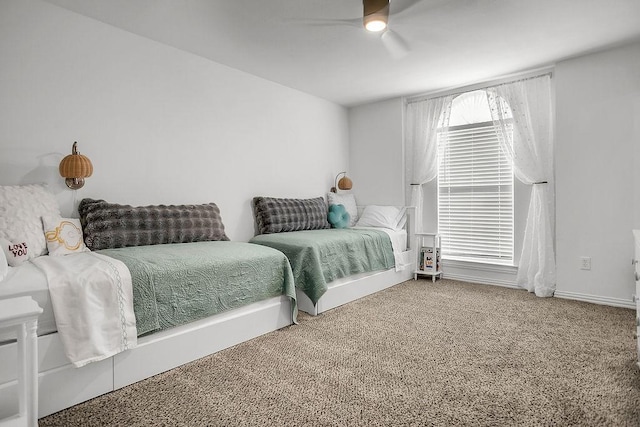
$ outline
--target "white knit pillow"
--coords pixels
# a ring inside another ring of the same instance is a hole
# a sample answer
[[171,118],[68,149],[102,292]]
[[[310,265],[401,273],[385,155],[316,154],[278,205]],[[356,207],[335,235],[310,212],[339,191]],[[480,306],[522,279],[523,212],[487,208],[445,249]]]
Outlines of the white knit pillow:
[[43,216],[60,216],[59,206],[54,196],[47,188],[46,184],[31,184],[27,185],[0,186],[0,237],[12,242],[26,243],[28,249],[27,260],[47,253],[47,249],[42,220]]

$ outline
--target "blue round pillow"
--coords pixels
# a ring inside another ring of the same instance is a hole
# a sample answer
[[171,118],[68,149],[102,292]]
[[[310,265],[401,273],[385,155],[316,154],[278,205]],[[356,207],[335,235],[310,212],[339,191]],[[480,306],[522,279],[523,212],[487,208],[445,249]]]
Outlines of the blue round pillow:
[[348,228],[350,220],[350,216],[346,209],[344,205],[340,204],[334,204],[329,206],[328,220],[333,228]]

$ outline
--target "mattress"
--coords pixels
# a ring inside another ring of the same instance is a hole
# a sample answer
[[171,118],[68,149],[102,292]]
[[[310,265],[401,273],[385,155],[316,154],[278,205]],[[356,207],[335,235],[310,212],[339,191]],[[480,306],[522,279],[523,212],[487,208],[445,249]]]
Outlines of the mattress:
[[349,228],[347,229],[329,229],[297,231],[257,235],[251,239],[250,243],[272,247],[284,253],[289,260],[293,273],[296,288],[305,293],[311,301],[315,305],[328,288],[328,283],[341,278],[365,272],[391,269],[396,264],[390,237],[387,233],[378,228]]
[[[43,272],[31,262],[27,261],[18,267],[9,267],[9,273],[7,277],[0,282],[0,299],[7,299],[15,297],[30,296],[34,299],[43,310],[43,312],[38,319],[37,330],[38,336],[56,332],[56,323],[50,299],[48,285],[46,278]],[[0,330],[0,342],[16,339],[15,334],[13,330]]]
[[243,242],[219,241],[198,242],[153,245],[100,250],[96,252],[124,262],[131,274],[133,289],[133,300],[138,336],[144,335],[184,324],[280,295],[287,295],[292,299],[293,321],[296,321],[297,306],[292,270],[284,254],[276,250]]

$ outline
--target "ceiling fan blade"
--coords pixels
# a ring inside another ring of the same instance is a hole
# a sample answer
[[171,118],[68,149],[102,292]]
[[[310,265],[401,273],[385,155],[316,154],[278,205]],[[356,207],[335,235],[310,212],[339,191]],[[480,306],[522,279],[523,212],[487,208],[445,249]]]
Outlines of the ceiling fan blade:
[[393,31],[388,29],[381,36],[382,43],[389,52],[394,59],[399,59],[407,55],[410,51],[410,47],[407,41],[401,36],[397,33]]
[[358,18],[356,19],[326,19],[296,20],[296,22],[302,23],[306,25],[313,26],[349,26],[358,28],[362,28],[362,19]]

